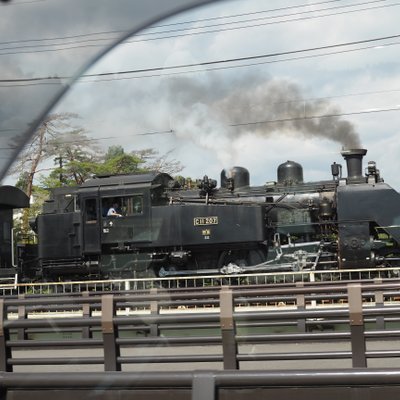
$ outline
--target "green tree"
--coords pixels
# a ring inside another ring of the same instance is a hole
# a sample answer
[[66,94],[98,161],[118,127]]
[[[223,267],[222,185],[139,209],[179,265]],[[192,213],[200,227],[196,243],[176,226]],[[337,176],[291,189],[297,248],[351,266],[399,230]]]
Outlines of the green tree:
[[[63,186],[78,186],[94,175],[110,175],[142,173],[151,170],[175,174],[183,169],[179,161],[170,159],[170,152],[161,156],[155,149],[147,149],[126,153],[123,147],[119,145],[110,146],[105,153],[100,151],[96,140],[89,137],[84,129],[73,126],[72,121],[78,117],[74,114],[66,113],[62,114],[52,114],[42,123],[13,170],[20,172],[17,186],[24,190],[33,201],[32,209],[24,211],[21,231],[26,234],[29,230],[29,217],[34,217],[39,211],[48,194],[50,189]],[[54,168],[43,168],[43,162],[52,158],[55,164]],[[32,184],[35,177],[37,184]]]
[[138,173],[145,172],[146,168],[142,168],[139,166],[145,162],[139,157],[130,154],[122,153],[123,154],[118,154],[112,157],[106,158],[105,162],[99,167],[99,172],[106,174],[123,174]]
[[[77,160],[81,161],[94,158],[95,151],[88,151],[93,148],[94,144],[86,135],[83,129],[74,127],[73,122],[79,116],[71,113],[55,113],[47,116],[43,121],[21,153],[11,172],[19,174],[18,184],[31,199],[34,192],[34,181],[38,174],[49,171],[50,167],[44,167],[44,162],[52,158],[57,158],[59,165],[58,175],[61,182],[64,178],[64,165]],[[66,170],[66,179],[73,179],[77,182],[83,182],[85,178],[80,170]],[[29,210],[24,210],[22,220],[22,232],[29,232]]]
[[80,185],[93,174],[93,171],[101,159],[101,154],[96,140],[89,137],[84,129],[67,126],[68,129],[58,132],[49,142],[49,146],[48,153],[54,157],[54,161],[57,166],[51,173],[53,179],[57,174],[62,185]]
[[174,175],[182,171],[184,167],[181,162],[170,158],[172,150],[160,156],[158,151],[151,148],[141,150],[137,151],[133,151],[131,154],[141,159],[144,163],[143,168],[150,170],[162,172]]
[[125,152],[122,146],[118,145],[114,145],[109,147],[106,154],[105,155],[105,161],[107,161],[114,158],[125,154]]
[[119,174],[140,173],[148,171],[156,171],[168,173],[172,175],[181,171],[184,168],[178,160],[170,159],[171,151],[161,156],[157,150],[150,148],[131,152],[127,154],[122,146],[116,145],[118,146],[110,146],[104,158],[104,165],[101,167],[106,174]]

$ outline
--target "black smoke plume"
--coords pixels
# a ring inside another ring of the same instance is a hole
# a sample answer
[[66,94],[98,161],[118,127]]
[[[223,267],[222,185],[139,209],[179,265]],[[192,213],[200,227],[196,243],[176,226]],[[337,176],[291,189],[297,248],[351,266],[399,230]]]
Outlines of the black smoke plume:
[[[351,123],[340,116],[341,110],[330,101],[322,99],[305,99],[299,86],[292,82],[280,79],[264,79],[258,76],[247,76],[230,82],[215,79],[199,80],[194,80],[187,78],[175,78],[168,80],[169,103],[177,132],[184,137],[191,136],[196,143],[208,147],[217,143],[227,146],[229,142],[245,134],[253,134],[264,137],[269,137],[285,135],[308,138],[320,138],[329,139],[339,144],[344,148],[357,148],[361,146],[359,137]],[[185,122],[189,117],[191,122]]]

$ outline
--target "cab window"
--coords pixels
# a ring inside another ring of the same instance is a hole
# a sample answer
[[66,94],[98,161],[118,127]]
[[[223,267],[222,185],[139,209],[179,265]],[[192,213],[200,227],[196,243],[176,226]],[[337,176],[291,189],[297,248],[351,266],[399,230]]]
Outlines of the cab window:
[[85,219],[86,223],[94,223],[96,222],[98,218],[97,214],[96,199],[86,199],[85,202]]
[[132,195],[130,196],[122,196],[106,198],[102,198],[102,213],[103,217],[107,217],[110,209],[114,208],[117,213],[124,217],[127,216],[133,216],[143,214],[143,195]]

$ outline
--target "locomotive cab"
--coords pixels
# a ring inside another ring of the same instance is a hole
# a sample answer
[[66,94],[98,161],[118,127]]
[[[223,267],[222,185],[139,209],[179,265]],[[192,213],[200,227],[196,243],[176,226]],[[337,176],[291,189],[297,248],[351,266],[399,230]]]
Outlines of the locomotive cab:
[[173,179],[166,174],[149,173],[151,174],[103,177],[93,179],[83,184],[79,190],[79,195],[84,217],[84,254],[98,254],[105,250],[118,249],[125,249],[131,247],[133,243],[151,242],[151,209],[152,203],[157,203],[161,201],[158,189]]
[[[139,187],[134,189],[129,190],[129,193],[115,193],[115,191],[100,191],[99,201],[101,208],[99,238],[103,247],[112,249],[115,245],[118,249],[131,248],[133,243],[151,242],[151,218],[150,187]],[[110,214],[110,210],[115,210],[114,214]]]
[[101,271],[147,270],[151,262],[151,257],[143,249],[149,247],[152,242],[152,206],[167,201],[162,197],[163,190],[172,179],[168,174],[148,173],[147,174],[98,177],[84,183],[79,189],[79,196],[83,218],[83,255],[91,264],[99,262]]

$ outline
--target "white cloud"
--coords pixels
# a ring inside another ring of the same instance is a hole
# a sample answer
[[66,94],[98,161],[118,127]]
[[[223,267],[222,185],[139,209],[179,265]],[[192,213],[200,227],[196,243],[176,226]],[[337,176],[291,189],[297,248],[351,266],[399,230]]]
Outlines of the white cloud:
[[[339,153],[341,144],[318,137],[305,138],[300,130],[294,135],[283,135],[283,129],[265,138],[252,134],[242,134],[233,138],[228,116],[235,104],[234,97],[240,105],[236,122],[251,122],[251,117],[263,118],[262,108],[268,109],[268,98],[263,99],[266,103],[257,103],[260,90],[275,80],[293,83],[300,91],[302,99],[337,96],[328,100],[345,114],[371,109],[384,109],[400,103],[400,93],[392,90],[400,87],[398,45],[376,49],[261,65],[252,67],[206,72],[207,66],[198,69],[204,72],[179,75],[180,83],[171,90],[172,76],[119,80],[107,83],[79,84],[76,90],[59,109],[78,112],[85,118],[85,122],[96,137],[116,136],[118,143],[130,149],[137,148],[154,147],[163,152],[174,150],[172,154],[186,166],[183,174],[198,177],[207,174],[217,178],[221,169],[234,164],[249,168],[254,185],[276,179],[276,168],[281,162],[292,159],[303,164],[305,180],[330,179],[330,163],[334,161],[344,163]],[[396,34],[400,7],[389,7],[374,10],[258,27],[123,45],[92,70],[97,72],[116,71],[168,66],[302,49]],[[400,177],[396,175],[400,129],[400,112],[382,112],[343,117],[355,125],[363,146],[369,149],[366,159],[375,159],[387,182],[400,189]],[[266,1],[245,0],[224,3],[208,12],[204,8],[196,14],[182,16],[179,22],[228,15],[296,5],[294,1]],[[174,129],[175,135],[132,136],[136,133],[167,130]],[[293,9],[274,13],[279,15],[304,11],[308,9]],[[194,25],[217,24],[218,20],[198,22]],[[251,114],[242,99],[259,112]],[[193,93],[198,98],[189,98],[189,87],[196,89]],[[310,53],[300,53],[285,57],[304,57]],[[254,60],[249,62],[273,61],[272,58]],[[203,99],[207,96],[212,99],[206,107]],[[176,73],[180,70],[163,70],[165,74]],[[225,103],[217,100],[224,96],[231,101]],[[347,0],[339,5],[353,4]],[[229,104],[224,110],[220,104]],[[114,143],[103,141],[105,146]],[[272,118],[266,111],[265,118]]]

